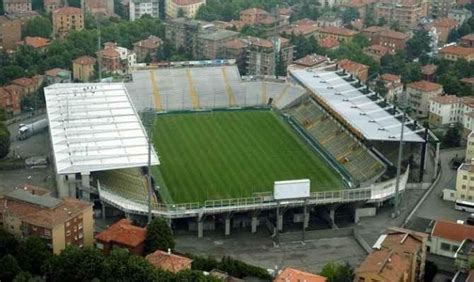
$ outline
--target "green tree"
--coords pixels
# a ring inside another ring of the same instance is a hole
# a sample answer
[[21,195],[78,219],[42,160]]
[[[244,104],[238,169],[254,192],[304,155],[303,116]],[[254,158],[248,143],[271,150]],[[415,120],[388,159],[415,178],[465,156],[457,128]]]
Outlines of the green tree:
[[406,55],[408,60],[412,60],[417,58],[423,54],[430,52],[430,46],[431,38],[429,35],[428,31],[424,30],[416,30],[414,33],[413,37],[407,41],[406,48]]
[[153,252],[157,250],[163,250],[174,249],[175,245],[175,242],[170,228],[165,220],[161,218],[155,218],[147,225],[147,231],[144,248],[145,248],[145,253],[148,254]]
[[[1,123],[0,124],[0,159],[1,159],[7,156],[9,151],[10,145],[10,134],[7,128],[3,122]],[[3,246],[2,247],[0,243],[0,252],[4,252],[9,253],[14,246],[12,245],[8,246],[8,245]],[[9,241],[10,244],[16,244],[12,241]]]
[[152,62],[152,58],[150,53],[147,53],[144,59],[144,61],[146,64],[150,64]]
[[[19,243],[17,239],[11,234],[7,232],[2,228],[0,228],[0,257],[2,257],[8,254],[15,255],[16,255],[17,251],[18,251]],[[0,137],[1,135],[1,125],[0,123]],[[1,145],[1,140],[0,143]]]
[[32,276],[29,272],[22,271],[18,273],[13,280],[13,282],[33,282],[35,281]]
[[0,281],[12,281],[15,277],[21,270],[15,257],[9,254],[7,254],[0,259]]
[[28,237],[25,241],[21,243],[19,249],[17,257],[22,269],[36,275],[42,274],[42,267],[45,262],[51,257],[51,253],[46,244],[41,238],[34,236]]
[[179,8],[177,12],[177,17],[185,17],[186,15],[185,11],[183,10],[185,9]]
[[343,264],[334,262],[328,262],[323,268],[320,274],[325,277],[326,277],[328,282],[349,282],[353,280],[353,271],[352,267],[348,264],[347,263]]
[[349,23],[355,19],[358,19],[360,16],[358,10],[354,8],[350,7],[345,9],[342,14],[342,19],[345,25]]
[[445,134],[442,140],[442,146],[446,148],[459,147],[461,139],[460,130],[458,126],[452,126],[454,127],[450,127]]
[[24,36],[37,36],[46,38],[50,38],[52,33],[52,24],[48,17],[39,16],[33,18],[26,23],[24,31]]

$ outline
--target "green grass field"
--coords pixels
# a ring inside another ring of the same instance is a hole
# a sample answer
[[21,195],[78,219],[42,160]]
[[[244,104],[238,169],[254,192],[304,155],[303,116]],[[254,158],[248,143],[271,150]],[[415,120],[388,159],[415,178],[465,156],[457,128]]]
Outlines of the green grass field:
[[271,111],[234,111],[159,115],[155,122],[154,131],[154,143],[162,164],[155,169],[154,175],[162,182],[160,195],[167,202],[181,203],[194,202],[203,202],[208,199],[222,199],[242,197],[250,197],[255,192],[273,191],[273,181],[310,178],[312,191],[336,190],[344,187],[340,176],[315,152],[293,132],[292,128],[281,120]]

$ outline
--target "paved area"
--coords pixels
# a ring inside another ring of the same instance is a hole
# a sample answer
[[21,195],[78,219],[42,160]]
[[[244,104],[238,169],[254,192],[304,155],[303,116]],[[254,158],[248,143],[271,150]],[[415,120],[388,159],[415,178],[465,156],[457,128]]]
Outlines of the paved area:
[[213,256],[216,258],[220,258],[225,255],[268,269],[273,269],[277,266],[291,266],[312,272],[319,272],[326,263],[330,261],[348,262],[351,266],[357,266],[362,261],[366,254],[353,237],[345,237],[307,241],[304,245],[300,242],[283,243],[278,247],[273,247],[273,242],[263,227],[259,227],[261,230],[256,234],[251,234],[247,231],[234,232],[230,237],[225,237],[221,235],[214,235],[207,232],[204,238],[197,238],[195,234],[185,235],[177,235],[176,238],[177,243],[176,248],[179,252],[197,254],[205,256]]
[[456,171],[450,168],[450,161],[455,155],[462,156],[465,154],[465,148],[460,149],[455,149],[443,150],[440,152],[441,172],[440,180],[420,207],[415,214],[415,216],[431,219],[443,218],[452,220],[465,219],[469,214],[464,212],[458,211],[454,209],[454,203],[442,200],[442,193],[443,189],[447,188],[454,183],[455,183]]

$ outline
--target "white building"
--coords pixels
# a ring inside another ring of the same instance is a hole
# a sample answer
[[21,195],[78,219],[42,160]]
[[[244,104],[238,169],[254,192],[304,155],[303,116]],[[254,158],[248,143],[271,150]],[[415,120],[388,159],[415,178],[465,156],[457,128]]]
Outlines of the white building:
[[444,96],[438,96],[430,99],[430,106],[429,121],[431,125],[438,126],[444,126],[457,123],[461,123],[463,118],[463,109],[462,98],[458,97],[454,95],[446,95]]
[[140,18],[142,16],[146,14],[149,15],[154,18],[158,18],[159,16],[159,0],[130,0],[129,7],[129,13],[130,21],[133,21]]
[[136,53],[133,51],[123,47],[116,46],[115,49],[120,55],[120,59],[127,62],[127,66],[126,71],[128,74],[132,68],[137,64],[137,60]]
[[444,220],[437,220],[434,225],[431,234],[429,242],[428,240],[429,253],[451,258],[455,258],[454,257],[459,247],[465,239],[474,239],[474,226],[468,225],[461,221],[460,222],[456,222]]
[[176,18],[180,16],[180,10],[182,14],[181,16],[188,18],[193,18],[195,17],[197,12],[201,6],[206,4],[206,0],[167,0],[166,3],[166,16],[172,18]]
[[422,81],[413,82],[407,85],[406,90],[409,104],[413,108],[415,116],[422,117],[428,117],[430,109],[430,99],[439,96],[443,93],[443,89],[442,85],[435,83],[427,81],[422,80]]
[[458,23],[459,21],[459,25],[461,25],[468,19],[472,16],[472,12],[469,10],[464,8],[462,9],[453,9],[448,12],[448,18],[456,20]]

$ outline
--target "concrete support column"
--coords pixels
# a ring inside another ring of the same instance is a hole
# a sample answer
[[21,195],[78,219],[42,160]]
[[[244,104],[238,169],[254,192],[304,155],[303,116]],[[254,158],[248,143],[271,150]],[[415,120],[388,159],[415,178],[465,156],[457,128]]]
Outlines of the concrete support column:
[[335,226],[335,209],[333,208],[331,208],[329,212],[329,216],[331,227],[334,228]]
[[308,228],[309,224],[310,215],[309,211],[306,210],[308,209],[306,209],[303,215],[303,226],[306,230]]
[[359,223],[360,219],[359,213],[357,207],[354,211],[354,223]]
[[225,236],[229,236],[230,234],[230,227],[231,229],[230,222],[230,216],[226,216],[225,221]]
[[252,215],[251,222],[251,233],[255,233],[257,232],[258,220],[258,216],[256,215]]
[[85,172],[81,173],[81,184],[83,188],[82,191],[82,198],[85,200],[90,201],[90,173],[88,172]]
[[283,227],[283,214],[277,214],[277,229],[280,231],[282,231]]
[[65,175],[59,175],[59,173],[56,177],[57,189],[59,199],[60,198],[68,197],[69,195],[69,187],[65,177]]
[[106,204],[103,202],[101,202],[102,212],[102,219],[105,220],[106,218]]
[[76,198],[76,178],[75,174],[69,174],[68,176],[69,194],[70,197]]
[[438,172],[438,166],[440,150],[440,142],[437,142],[436,145],[435,161],[435,165],[434,170],[433,180],[437,178],[436,177]]
[[198,234],[198,238],[202,238],[203,236],[203,231],[204,227],[203,225],[204,221],[203,223],[204,220],[200,220],[198,217],[197,224]]

